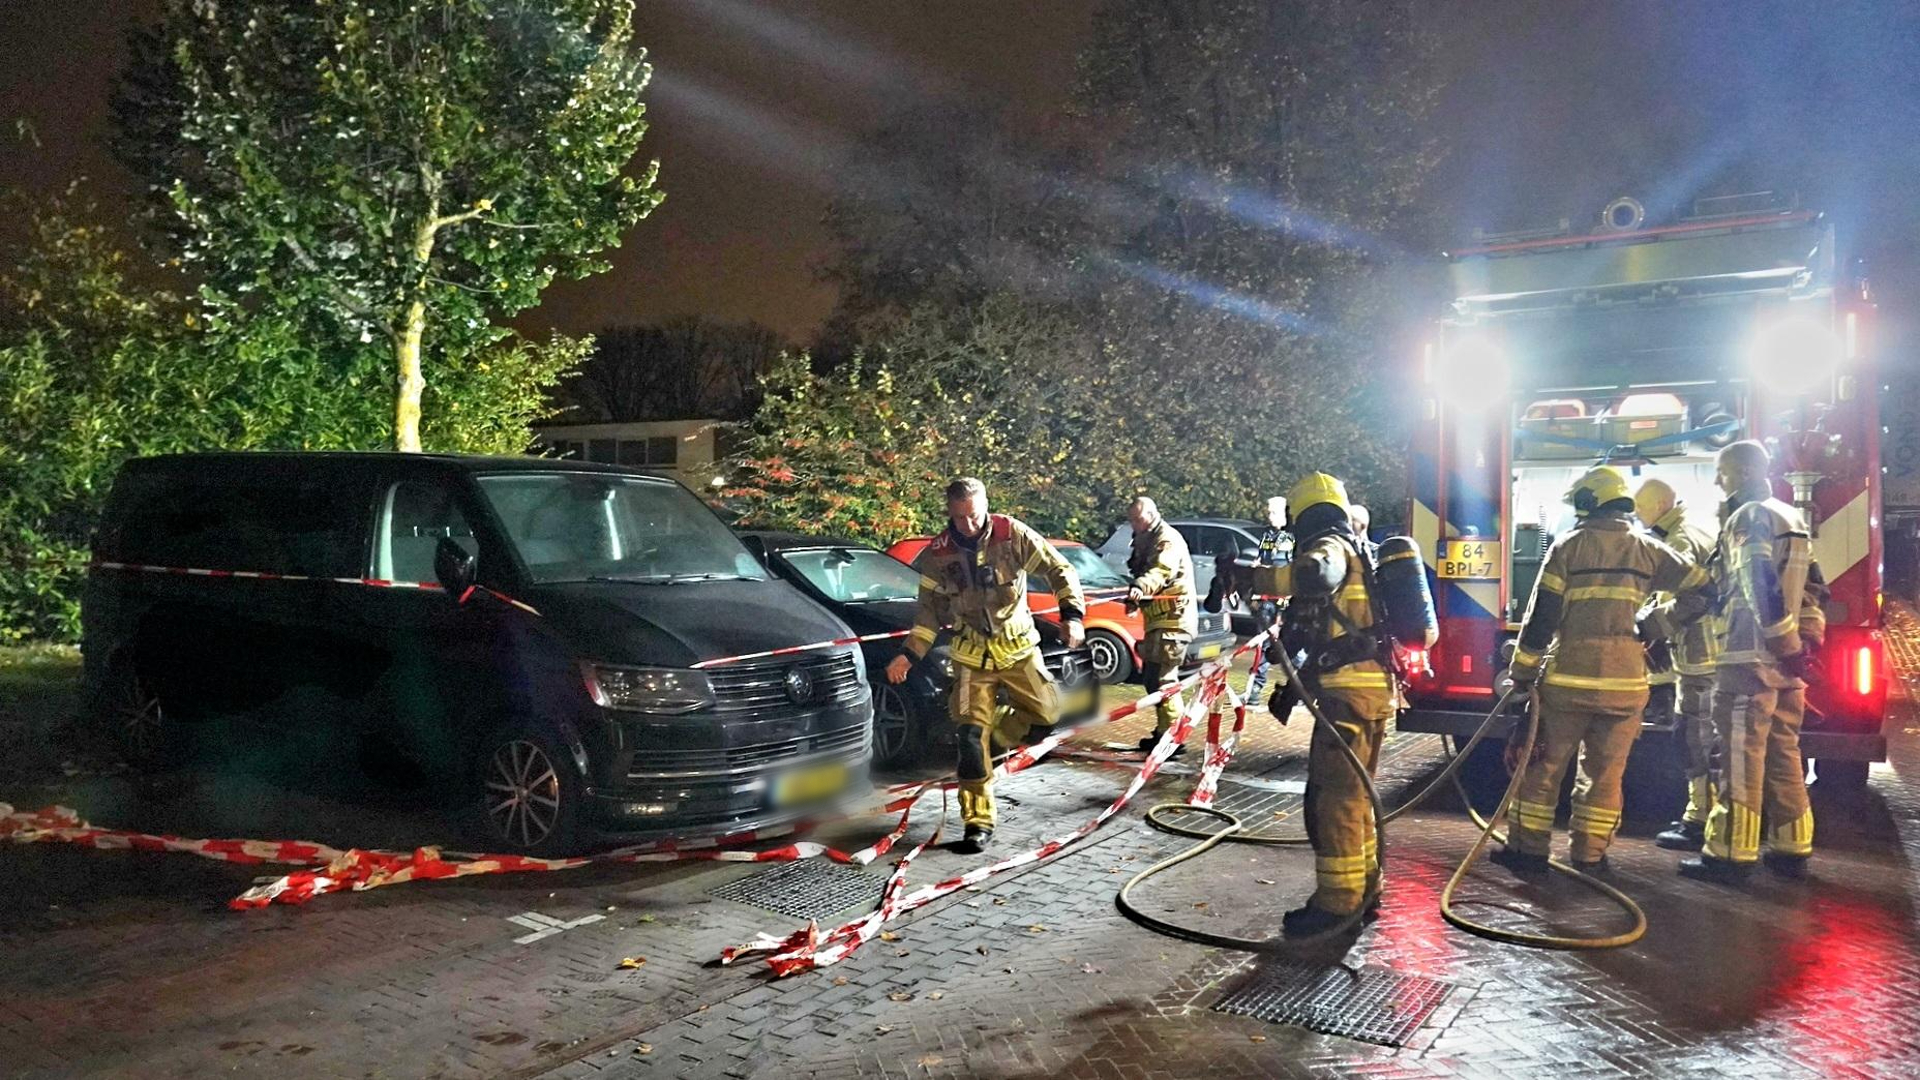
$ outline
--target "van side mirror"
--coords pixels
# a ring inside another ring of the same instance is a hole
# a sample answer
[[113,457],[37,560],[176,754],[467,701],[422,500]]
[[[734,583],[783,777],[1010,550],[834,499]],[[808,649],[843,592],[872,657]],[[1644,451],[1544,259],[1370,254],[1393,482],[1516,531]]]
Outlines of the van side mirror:
[[447,595],[458,602],[474,584],[477,570],[477,558],[450,537],[442,537],[437,543],[434,556],[434,568],[436,579]]

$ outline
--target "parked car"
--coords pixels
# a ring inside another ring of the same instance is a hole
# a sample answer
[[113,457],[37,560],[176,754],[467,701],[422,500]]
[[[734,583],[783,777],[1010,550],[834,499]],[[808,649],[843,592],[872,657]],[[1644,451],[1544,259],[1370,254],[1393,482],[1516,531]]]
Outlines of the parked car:
[[[872,694],[858,649],[810,646],[851,636],[845,623],[787,582],[773,577],[695,496],[671,480],[589,463],[430,454],[258,454],[184,455],[134,460],[122,468],[103,512],[83,602],[85,675],[92,711],[119,732],[136,762],[159,762],[191,732],[188,721],[227,706],[279,701],[292,686],[322,686],[349,703],[354,734],[383,740],[449,782],[484,849],[551,855],[612,834],[692,836],[756,829],[813,813],[868,791]],[[274,706],[275,724],[308,724],[317,719]]]
[[[1241,599],[1231,607],[1232,624],[1237,632],[1249,635],[1254,632],[1254,620],[1246,598],[1252,593],[1252,571],[1257,562],[1260,536],[1266,526],[1252,520],[1208,517],[1168,521],[1187,542],[1194,562],[1198,588],[1204,593],[1208,588],[1218,567],[1227,566],[1234,590]],[[1102,560],[1124,574],[1132,543],[1132,527],[1123,521],[1097,550]]]
[[[839,615],[859,635],[889,635],[908,630],[914,622],[919,578],[912,568],[876,549],[855,542],[768,531],[744,531],[739,534],[750,550],[763,555],[769,568]],[[897,686],[887,683],[883,671],[904,644],[901,638],[887,637],[862,644],[874,705],[874,754],[876,765],[905,766],[938,751],[955,736],[947,706],[954,673],[946,633],[923,660],[915,665],[906,682]],[[1101,698],[1089,648],[1066,649],[1058,626],[1037,619],[1042,637],[1042,661],[1062,687],[1062,721],[1079,721],[1098,713]]]
[[[1086,546],[1073,541],[1053,539],[1049,541],[1074,568],[1087,594],[1088,606],[1085,621],[1088,649],[1097,679],[1108,686],[1135,680],[1143,666],[1137,649],[1145,636],[1144,618],[1138,610],[1128,610],[1123,601],[1131,579],[1109,567]],[[1188,666],[1194,666],[1218,656],[1235,642],[1226,613],[1210,614],[1201,610],[1197,634],[1188,653]],[[1031,575],[1027,583],[1029,602],[1041,624],[1058,625],[1057,604],[1046,581]],[[930,541],[930,537],[919,537],[896,542],[887,553],[909,564]]]

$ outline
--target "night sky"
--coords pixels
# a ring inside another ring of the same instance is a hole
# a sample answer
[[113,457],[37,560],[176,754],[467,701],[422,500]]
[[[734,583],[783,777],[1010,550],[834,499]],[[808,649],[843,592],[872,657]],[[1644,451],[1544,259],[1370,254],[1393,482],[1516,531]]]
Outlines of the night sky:
[[[1451,80],[1436,124],[1451,152],[1430,193],[1463,241],[1474,227],[1509,228],[1588,217],[1615,194],[1636,194],[1660,212],[1716,187],[1799,187],[1814,206],[1834,212],[1894,297],[1920,295],[1920,37],[1920,5],[1887,0],[1847,3],[1724,2],[1439,0],[1427,4]],[[519,324],[577,331],[686,313],[762,321],[800,341],[817,329],[835,300],[814,273],[828,243],[819,221],[853,142],[890,107],[914,95],[963,96],[1008,109],[1011,123],[1033,124],[1066,101],[1096,0],[973,0],[939,3],[892,0],[640,0],[639,33],[656,66],[644,154],[661,158],[667,201],[626,240],[609,275],[557,286]],[[124,30],[153,0],[4,0],[7,43],[0,60],[0,116],[31,120],[43,145],[29,151],[5,134],[0,183],[46,191],[84,172],[108,201],[129,195],[130,181],[105,153],[107,81],[124,56]]]

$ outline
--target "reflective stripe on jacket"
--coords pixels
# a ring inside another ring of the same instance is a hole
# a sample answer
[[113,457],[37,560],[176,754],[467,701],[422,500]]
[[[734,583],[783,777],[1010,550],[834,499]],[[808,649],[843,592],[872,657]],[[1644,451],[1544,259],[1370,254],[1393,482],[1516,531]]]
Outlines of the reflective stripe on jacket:
[[1551,647],[1554,654],[1540,681],[1568,692],[1560,697],[1571,706],[1608,712],[1636,710],[1644,705],[1648,686],[1644,649],[1635,632],[1635,619],[1651,591],[1675,592],[1704,585],[1707,574],[1656,538],[1637,532],[1623,516],[1596,511],[1553,542],[1536,584],[1511,665],[1516,674],[1538,673]]
[[1185,538],[1162,520],[1149,529],[1134,534],[1128,564],[1133,586],[1149,599],[1143,602],[1141,609],[1147,631],[1162,629],[1193,635],[1198,631],[1197,611],[1194,598],[1195,573]]
[[1021,661],[1039,645],[1039,635],[1028,604],[1024,575],[1031,572],[1045,579],[1059,601],[1062,621],[1084,618],[1085,600],[1078,578],[1064,558],[1035,531],[1015,518],[990,514],[986,528],[971,548],[961,541],[951,526],[933,539],[913,563],[921,575],[918,612],[905,649],[916,658],[926,655],[941,628],[954,625],[953,660],[972,668],[1003,668]]

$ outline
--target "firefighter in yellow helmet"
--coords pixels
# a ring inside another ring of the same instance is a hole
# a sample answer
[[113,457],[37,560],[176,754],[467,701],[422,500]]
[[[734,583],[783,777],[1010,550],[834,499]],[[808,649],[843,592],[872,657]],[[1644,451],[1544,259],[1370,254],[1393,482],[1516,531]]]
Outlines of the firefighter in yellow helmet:
[[[1395,692],[1375,629],[1366,566],[1353,530],[1347,493],[1338,478],[1315,472],[1298,481],[1287,497],[1294,543],[1293,561],[1277,568],[1256,568],[1255,593],[1289,598],[1279,647],[1296,657],[1305,686],[1276,690],[1273,714],[1284,719],[1291,706],[1282,702],[1291,691],[1309,693],[1370,774],[1375,767],[1386,723],[1395,713]],[[1379,868],[1371,806],[1362,783],[1331,736],[1316,724],[1310,745],[1304,824],[1315,852],[1316,888],[1306,905],[1283,916],[1284,933],[1303,938],[1321,933],[1352,915],[1362,904],[1377,905]]]
[[[1696,619],[1681,627],[1674,622],[1675,597],[1664,593],[1654,595],[1651,608],[1643,613],[1642,627],[1670,653],[1671,665],[1649,675],[1653,686],[1673,686],[1673,712],[1685,744],[1688,797],[1683,816],[1655,838],[1660,847],[1678,850],[1698,850],[1703,841],[1706,822],[1716,795],[1713,779],[1717,749],[1711,712],[1714,665],[1713,643],[1706,619]],[[1696,564],[1705,567],[1713,551],[1716,533],[1678,497],[1670,485],[1657,478],[1648,478],[1634,492],[1635,515],[1653,535]]]
[[1632,528],[1634,506],[1625,477],[1610,465],[1588,470],[1567,493],[1579,521],[1553,542],[1536,583],[1508,674],[1517,692],[1531,695],[1538,683],[1538,730],[1532,760],[1515,765],[1526,769],[1510,821],[1509,845],[1493,858],[1520,873],[1546,872],[1561,780],[1577,752],[1582,752],[1582,767],[1573,794],[1571,856],[1576,868],[1599,869],[1621,817],[1623,774],[1649,694],[1645,653],[1636,633],[1636,618],[1651,592],[1677,592],[1705,584],[1706,574],[1665,544]]
[[1701,856],[1679,864],[1683,875],[1727,883],[1745,882],[1760,856],[1763,815],[1767,826],[1768,866],[1787,877],[1801,877],[1812,850],[1813,817],[1805,785],[1799,735],[1805,708],[1805,680],[1813,650],[1824,637],[1824,618],[1817,603],[1823,590],[1812,563],[1810,538],[1798,509],[1772,496],[1769,454],[1760,443],[1745,440],[1726,447],[1719,455],[1716,480],[1728,497],[1710,588],[1695,595],[1717,597],[1720,611],[1713,617],[1718,649],[1712,712],[1724,759],[1717,801],[1709,816]]
[[[1140,647],[1145,683],[1151,692],[1177,683],[1178,675],[1198,626],[1194,592],[1195,573],[1187,544],[1181,534],[1163,520],[1153,499],[1141,495],[1130,504],[1129,519],[1134,534],[1127,568],[1132,579],[1126,600],[1128,605],[1140,608],[1146,634]],[[1183,707],[1180,693],[1175,688],[1157,705],[1154,733],[1141,739],[1139,749],[1149,752],[1176,721]],[[1184,751],[1184,744],[1174,750],[1176,756]]]
[[891,662],[885,674],[896,685],[907,678],[912,663],[926,655],[943,627],[955,626],[952,657],[956,669],[949,710],[960,731],[958,757],[959,803],[966,831],[954,850],[971,854],[985,850],[995,827],[991,740],[996,721],[996,690],[1004,688],[1013,711],[1010,719],[1049,724],[1058,721],[1059,691],[1039,656],[1039,635],[1027,602],[1026,573],[1044,577],[1057,598],[1066,645],[1076,649],[1083,641],[1084,595],[1076,575],[1065,559],[1032,528],[1009,516],[989,513],[985,486],[974,477],[954,479],[946,491],[950,525],[921,552],[914,564],[921,576],[916,619],[903,653]]

